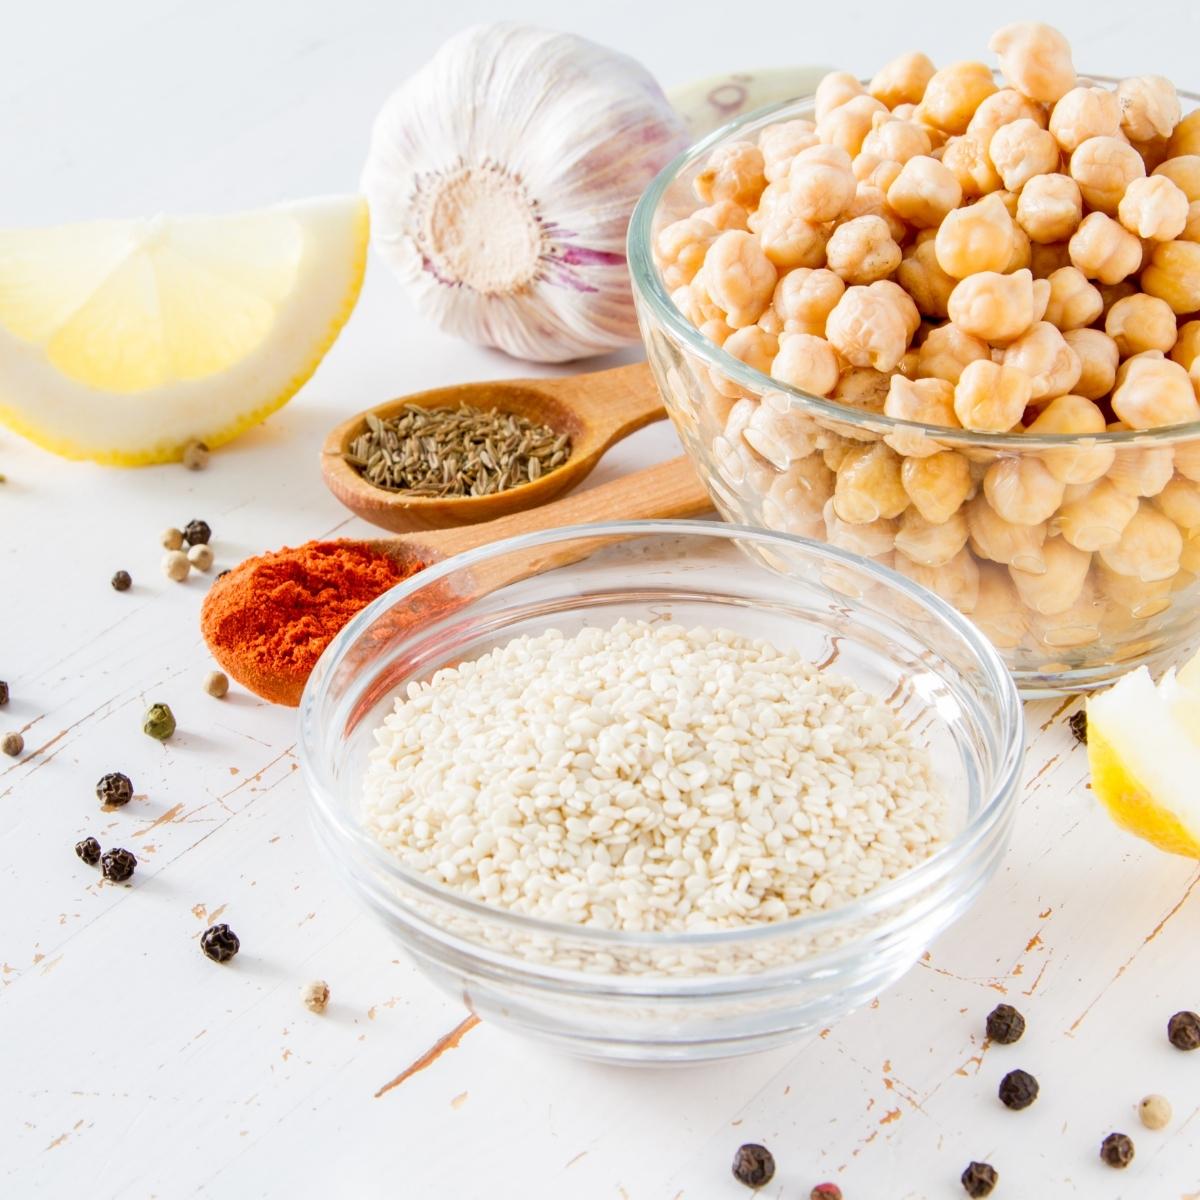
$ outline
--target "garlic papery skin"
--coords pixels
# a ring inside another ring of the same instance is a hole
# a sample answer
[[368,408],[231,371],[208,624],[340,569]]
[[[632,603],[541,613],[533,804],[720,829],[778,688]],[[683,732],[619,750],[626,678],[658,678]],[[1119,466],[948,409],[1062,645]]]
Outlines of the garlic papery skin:
[[625,253],[626,229],[637,199],[659,170],[688,143],[684,126],[649,73],[631,58],[573,35],[509,23],[471,27],[447,41],[430,62],[389,97],[376,121],[361,185],[370,205],[374,248],[408,287],[421,312],[450,334],[533,361],[558,362],[599,354],[636,341],[638,334]]

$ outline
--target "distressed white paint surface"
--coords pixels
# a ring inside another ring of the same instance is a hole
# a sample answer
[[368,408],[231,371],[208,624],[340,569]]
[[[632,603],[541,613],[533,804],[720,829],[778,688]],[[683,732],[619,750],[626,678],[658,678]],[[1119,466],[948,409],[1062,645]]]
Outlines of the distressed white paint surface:
[[[350,521],[319,485],[314,455],[325,430],[343,415],[383,396],[453,380],[513,374],[526,368],[446,340],[424,326],[390,278],[373,266],[358,312],[319,374],[290,407],[194,475],[175,467],[124,473],[56,461],[7,435],[0,438],[0,673],[13,687],[0,727],[25,729],[27,755],[0,768],[0,1194],[13,1197],[288,1196],[734,1200],[728,1162],[739,1141],[760,1140],[774,1148],[781,1170],[765,1197],[797,1200],[821,1177],[839,1180],[849,1200],[956,1197],[964,1163],[987,1158],[1003,1172],[997,1199],[1175,1200],[1200,1194],[1200,1060],[1166,1044],[1164,1019],[1179,1007],[1200,1008],[1200,903],[1195,865],[1158,855],[1116,832],[1089,802],[1084,761],[1054,703],[1029,707],[1029,778],[1014,848],[978,907],[897,987],[826,1034],[772,1055],[695,1070],[631,1072],[563,1061],[484,1026],[377,1100],[374,1094],[464,1020],[462,1008],[432,991],[317,861],[295,768],[293,717],[236,691],[219,703],[199,688],[209,664],[195,624],[205,577],[175,586],[158,574],[158,530],[198,515],[214,525],[218,569],[265,547],[367,529]],[[391,87],[453,30],[494,10],[480,0],[433,5],[345,0],[335,4],[116,0],[8,6],[0,49],[0,220],[14,224],[161,210],[229,208],[354,186],[372,113]],[[832,61],[864,72],[915,42],[944,60],[979,53],[994,17],[943,0],[920,9],[852,3],[824,7],[816,27],[800,6],[762,2],[731,24],[728,4],[512,4],[510,15],[572,27],[640,55],[667,84],[761,62]],[[1195,87],[1199,9],[1177,3],[1041,5],[1077,41],[1079,61],[1095,71],[1159,70]],[[71,849],[86,834],[134,849],[141,862],[132,888],[100,887]],[[982,1015],[1004,995],[1028,1014],[1030,1031],[1017,1047],[980,1049]],[[600,480],[671,453],[673,436],[662,428],[640,434],[596,473]],[[1030,1111],[1012,1115],[994,1099],[999,1076],[1018,1064],[1040,1077],[1043,1095]],[[214,919],[229,920],[244,940],[237,963],[218,969],[197,951],[197,934]],[[130,772],[139,797],[122,812],[100,813],[91,788],[110,769]],[[161,698],[175,707],[181,732],[164,748],[138,732],[142,707]],[[1140,1130],[1132,1106],[1151,1089],[1171,1097],[1176,1121],[1162,1134]],[[1135,1136],[1138,1159],[1122,1176],[1101,1166],[1096,1147],[1112,1128]],[[332,984],[332,1006],[321,1018],[301,1007],[300,985],[318,975]],[[118,566],[133,572],[135,589],[119,596],[107,584]]]

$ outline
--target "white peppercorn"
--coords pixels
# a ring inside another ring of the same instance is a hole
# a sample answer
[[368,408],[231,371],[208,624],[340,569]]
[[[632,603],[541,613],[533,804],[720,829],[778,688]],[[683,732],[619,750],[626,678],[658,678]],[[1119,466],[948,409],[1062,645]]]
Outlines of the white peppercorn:
[[164,574],[170,579],[177,582],[185,580],[191,569],[191,563],[187,554],[180,549],[170,550],[163,558],[161,566]]
[[324,980],[314,980],[303,987],[302,992],[302,999],[306,1008],[315,1013],[324,1013],[330,997],[330,988]]
[[174,527],[170,527],[163,531],[160,540],[163,547],[169,551],[179,550],[183,544],[183,532],[179,529]]
[[204,680],[204,689],[207,694],[215,698],[222,698],[227,694],[229,687],[228,677],[222,671],[211,671]]
[[198,570],[203,572],[211,568],[214,558],[213,552],[210,546],[204,543],[190,546],[187,552],[187,558],[190,564]]

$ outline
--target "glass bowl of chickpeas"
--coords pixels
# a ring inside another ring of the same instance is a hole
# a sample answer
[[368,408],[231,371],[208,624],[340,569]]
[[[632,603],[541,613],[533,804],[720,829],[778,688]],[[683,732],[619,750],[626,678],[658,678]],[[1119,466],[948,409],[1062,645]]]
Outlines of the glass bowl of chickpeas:
[[1026,697],[1100,688],[1141,662],[1156,670],[1182,655],[1200,635],[1200,98],[1155,75],[1119,80],[1078,76],[1064,35],[1044,24],[1024,23],[1001,29],[988,44],[999,63],[959,62],[938,69],[923,53],[903,54],[865,83],[841,71],[825,77],[814,95],[741,117],[680,156],[648,189],[634,214],[628,239],[634,290],[649,361],[680,435],[725,518],[828,542],[881,562],[940,595],[973,619],[998,647]]

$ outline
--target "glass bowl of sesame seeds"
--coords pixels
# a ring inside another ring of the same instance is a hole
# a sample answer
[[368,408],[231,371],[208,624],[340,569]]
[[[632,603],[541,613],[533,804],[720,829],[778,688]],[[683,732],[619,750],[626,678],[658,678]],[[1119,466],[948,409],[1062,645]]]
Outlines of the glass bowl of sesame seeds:
[[300,705],[300,753],[320,849],[434,982],[484,1018],[583,1057],[632,1062],[697,1061],[764,1050],[831,1022],[868,1001],[912,966],[934,938],[968,910],[999,863],[1009,840],[1023,758],[1023,718],[1014,683],[988,639],[943,600],[880,564],[792,535],[713,523],[665,521],[584,525],[506,540],[432,566],[383,596],[351,621],[318,663]]

